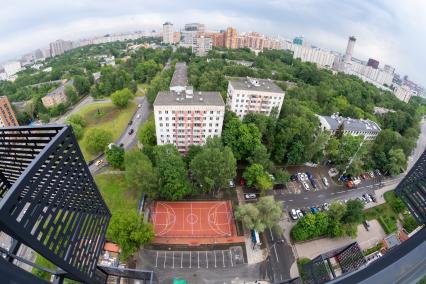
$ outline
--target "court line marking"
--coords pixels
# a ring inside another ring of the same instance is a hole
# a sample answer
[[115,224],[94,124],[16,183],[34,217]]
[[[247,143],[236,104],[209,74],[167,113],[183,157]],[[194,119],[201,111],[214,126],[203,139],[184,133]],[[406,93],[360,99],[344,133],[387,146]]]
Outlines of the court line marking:
[[233,251],[229,250],[230,255],[231,267],[235,266],[233,264],[232,256],[232,252]]
[[175,253],[173,250],[173,262],[172,267],[174,270],[174,263]]
[[199,256],[200,252],[198,250],[198,268],[200,268],[200,263],[199,259],[200,255]]
[[222,249],[223,263],[223,267],[225,267],[225,257],[224,252]]
[[190,252],[190,256],[189,260],[190,260],[189,268],[191,268],[191,262],[192,258],[191,251]]
[[164,256],[165,256],[163,266],[164,269],[165,267],[167,256],[167,251],[165,251]]
[[208,269],[208,259],[207,255],[208,251],[206,251],[206,257],[207,267]]
[[215,268],[217,268],[216,255],[216,251],[212,251],[214,252],[215,260]]
[[159,267],[157,266],[158,264],[158,256],[159,252],[157,250],[156,258],[156,262],[155,267]]
[[181,252],[181,268],[183,268],[183,252]]

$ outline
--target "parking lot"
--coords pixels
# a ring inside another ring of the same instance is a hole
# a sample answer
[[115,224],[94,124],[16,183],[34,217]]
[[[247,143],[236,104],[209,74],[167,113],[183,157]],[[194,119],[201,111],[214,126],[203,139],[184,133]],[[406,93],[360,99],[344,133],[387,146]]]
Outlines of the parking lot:
[[164,269],[197,269],[201,268],[208,269],[215,269],[236,267],[244,263],[245,263],[242,248],[240,247],[233,247],[227,250],[196,251],[170,251],[148,250],[144,251],[144,258],[150,258],[150,263],[152,263],[155,268]]

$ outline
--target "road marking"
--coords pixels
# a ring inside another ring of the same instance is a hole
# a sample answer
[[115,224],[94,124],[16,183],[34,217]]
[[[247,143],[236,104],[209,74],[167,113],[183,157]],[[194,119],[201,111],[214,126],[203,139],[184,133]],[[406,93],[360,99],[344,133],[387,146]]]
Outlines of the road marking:
[[[192,255],[190,250],[190,261],[189,268],[191,268]],[[192,204],[192,203],[191,202],[191,204]]]
[[304,197],[305,200],[309,199],[307,198],[309,197]]
[[332,194],[331,192],[331,195],[335,195],[334,191]]
[[181,252],[181,268],[183,268],[183,252]]
[[279,261],[276,249],[276,245],[274,245],[274,250],[277,262],[279,263]]
[[224,252],[222,249],[223,263],[223,267],[225,267],[225,259]]
[[174,262],[175,252],[173,250],[173,263],[172,261],[173,265],[172,263],[172,268],[174,268]]
[[200,252],[198,250],[198,268],[200,268],[200,265],[199,256],[200,258],[199,254]]
[[274,242],[273,233],[272,235],[272,231],[273,230],[269,229],[272,242],[273,240]]
[[232,252],[233,251],[229,250],[230,255],[231,267],[235,266],[233,264],[232,256]]
[[290,199],[292,200],[287,200],[291,202],[294,200]]
[[163,266],[164,269],[165,267],[167,256],[167,252],[165,251],[164,257],[165,255]]
[[215,269],[217,267],[216,258],[216,251],[214,251],[215,261]]
[[158,256],[159,252],[157,250],[156,261],[155,267],[159,267],[157,266],[158,264]]
[[208,252],[206,250],[206,257],[207,267],[208,269],[208,258],[207,254]]

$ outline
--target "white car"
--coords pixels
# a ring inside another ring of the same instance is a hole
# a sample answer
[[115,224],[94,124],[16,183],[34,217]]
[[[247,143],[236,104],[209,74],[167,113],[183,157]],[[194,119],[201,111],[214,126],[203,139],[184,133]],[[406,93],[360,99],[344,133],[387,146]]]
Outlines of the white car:
[[300,209],[298,209],[297,208],[296,213],[299,219],[303,217],[304,216]]
[[96,161],[95,165],[98,166],[99,166],[104,162],[101,158],[101,160]]
[[328,203],[324,203],[323,206],[324,210],[328,211],[330,207]]
[[137,118],[140,118],[141,116],[141,114],[139,114],[138,113]]
[[138,104],[138,108],[140,108],[142,105],[143,104]]
[[306,182],[302,182],[303,186],[305,189],[305,190],[309,191],[310,190],[309,186]]
[[323,177],[322,180],[325,186],[328,187],[329,185],[328,181],[326,177]]
[[294,209],[292,209],[290,213],[291,217],[293,220],[297,220],[298,219],[298,215],[296,210]]
[[256,194],[252,193],[248,193],[250,194],[245,194],[245,198],[248,199],[256,199]]

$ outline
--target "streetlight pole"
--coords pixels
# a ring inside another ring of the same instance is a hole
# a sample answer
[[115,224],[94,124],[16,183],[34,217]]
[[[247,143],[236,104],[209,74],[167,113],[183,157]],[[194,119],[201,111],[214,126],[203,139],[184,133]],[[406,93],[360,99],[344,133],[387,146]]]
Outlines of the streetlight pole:
[[346,166],[344,171],[339,178],[339,180],[340,182],[342,177],[346,172],[348,168],[349,168],[357,154],[361,148],[365,140],[362,140],[362,141],[359,146],[357,150],[351,158],[348,163],[347,166]]

